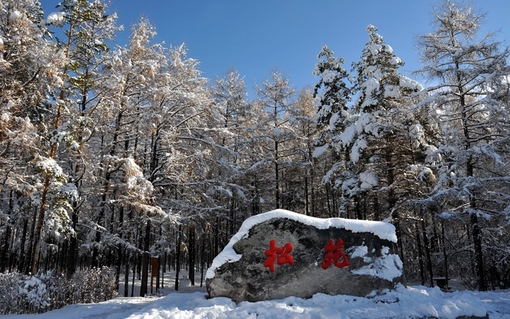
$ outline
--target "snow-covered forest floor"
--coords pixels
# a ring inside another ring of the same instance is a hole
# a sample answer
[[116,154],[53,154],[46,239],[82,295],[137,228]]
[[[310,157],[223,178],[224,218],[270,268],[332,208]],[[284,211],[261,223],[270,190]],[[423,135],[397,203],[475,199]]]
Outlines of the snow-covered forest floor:
[[[149,277],[147,290],[151,298],[165,296],[171,293],[192,293],[197,292],[206,293],[205,278],[205,274],[204,272],[203,287],[200,287],[200,272],[195,272],[195,284],[193,287],[188,277],[188,270],[182,269],[179,273],[179,288],[177,292],[175,289],[175,271],[168,271],[161,275],[160,282],[163,277],[163,283],[158,292],[156,292],[156,282],[155,284],[156,277],[154,277],[153,292],[151,295],[150,291],[150,274]],[[131,292],[134,297],[140,296],[140,286],[141,284],[139,279],[135,278],[134,290],[132,287],[132,272],[129,276],[128,296],[131,296]],[[119,286],[119,296],[122,296],[124,291],[123,274],[120,280],[121,282]]]
[[[23,319],[27,318],[42,319],[58,318],[67,319],[103,318],[112,319],[131,318],[148,319],[159,318],[163,319],[200,318],[321,318],[365,318],[369,319],[382,318],[455,318],[463,316],[484,317],[487,313],[490,319],[510,318],[510,290],[483,292],[465,290],[460,283],[452,282],[452,291],[444,292],[437,288],[430,288],[413,284],[406,288],[402,286],[393,291],[378,296],[358,297],[342,295],[336,296],[317,294],[312,299],[304,299],[293,297],[277,300],[258,302],[243,302],[237,305],[228,298],[219,298],[207,299],[206,286],[200,287],[200,276],[198,272],[194,287],[186,278],[187,272],[183,269],[178,292],[174,288],[175,272],[167,272],[164,276],[164,286],[158,293],[145,298],[137,297],[118,297],[108,301],[95,304],[80,304],[67,306],[61,309],[37,315],[8,315],[0,316],[1,319]],[[140,285],[139,281],[135,281],[134,296],[138,294]],[[132,294],[130,285],[128,294]],[[120,291],[124,291],[121,284]]]

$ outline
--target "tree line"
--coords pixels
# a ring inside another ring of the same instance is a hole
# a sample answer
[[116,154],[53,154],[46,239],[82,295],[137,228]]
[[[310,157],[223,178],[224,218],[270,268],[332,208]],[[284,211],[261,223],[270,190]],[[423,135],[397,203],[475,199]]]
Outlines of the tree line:
[[180,269],[186,269],[194,286],[195,271],[204,271],[247,217],[280,207],[314,217],[337,217],[391,221],[396,227],[406,278],[433,286],[433,277],[459,278],[470,287],[482,290],[510,287],[509,254],[509,146],[510,69],[508,65],[508,49],[491,34],[478,33],[484,17],[469,6],[446,0],[433,13],[433,30],[417,39],[423,67],[416,72],[427,77],[433,85],[426,87],[398,72],[403,62],[373,26],[367,26],[368,41],[349,71],[325,44],[319,52],[314,72],[318,79],[316,86],[296,91],[282,71],[272,71],[265,82],[255,86],[256,97],[250,102],[243,77],[233,68],[211,82],[202,76],[196,60],[188,57],[185,45],[167,47],[152,41],[157,31],[146,18],[132,26],[128,44],[115,46],[116,14],[109,14],[106,1],[64,0],[59,5],[59,11],[46,16],[37,0],[1,0],[0,13],[0,272],[41,273],[51,269],[70,277],[79,269],[111,267],[117,282],[125,281],[124,296],[128,296],[129,273],[142,279],[141,296],[146,295],[150,257],[160,257],[162,269],[175,268],[177,290]]

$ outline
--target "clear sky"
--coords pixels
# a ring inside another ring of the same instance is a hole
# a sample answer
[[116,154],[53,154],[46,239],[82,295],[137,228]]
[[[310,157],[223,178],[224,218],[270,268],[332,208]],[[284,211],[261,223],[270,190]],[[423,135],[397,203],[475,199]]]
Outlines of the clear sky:
[[[261,84],[273,70],[282,71],[290,80],[291,84],[298,90],[307,85],[313,86],[317,80],[312,74],[322,44],[326,44],[337,56],[345,59],[345,68],[350,70],[351,63],[357,61],[368,38],[365,28],[369,24],[375,25],[387,44],[391,45],[396,53],[406,64],[401,70],[406,75],[420,67],[419,52],[416,47],[416,36],[433,31],[431,26],[433,9],[441,0],[111,0],[110,11],[118,12],[119,24],[124,25],[125,31],[119,34],[117,41],[121,46],[126,43],[131,25],[135,23],[142,17],[148,18],[157,29],[156,42],[165,42],[167,46],[184,43],[188,49],[188,56],[200,61],[200,69],[204,76],[212,80],[223,75],[230,68],[235,68],[243,76],[250,91],[254,84]],[[510,0],[471,0],[475,9],[486,14],[486,23],[482,31],[501,31],[496,37],[510,45]],[[52,13],[59,0],[40,0],[46,13]]]

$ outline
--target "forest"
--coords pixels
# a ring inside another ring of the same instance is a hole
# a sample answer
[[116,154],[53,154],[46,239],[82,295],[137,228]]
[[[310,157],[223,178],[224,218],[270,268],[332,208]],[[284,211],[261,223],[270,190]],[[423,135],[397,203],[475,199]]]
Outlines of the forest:
[[[62,0],[56,13],[48,14],[35,0],[0,0],[0,296],[22,280],[52,282],[58,302],[18,301],[28,312],[59,307],[67,303],[93,301],[85,292],[73,297],[73,293],[94,280],[105,285],[111,298],[121,281],[126,289],[117,294],[130,297],[129,286],[135,276],[142,280],[141,296],[146,296],[151,258],[159,258],[161,270],[176,269],[176,290],[180,270],[188,272],[194,286],[195,272],[201,276],[247,217],[279,208],[321,218],[337,217],[391,222],[397,229],[399,251],[407,280],[434,287],[434,277],[457,278],[472,290],[510,289],[510,72],[508,47],[492,34],[479,34],[485,17],[466,4],[445,0],[431,17],[431,31],[416,39],[423,68],[415,71],[434,85],[425,86],[399,72],[404,63],[373,25],[367,26],[367,43],[350,67],[326,45],[318,49],[317,64],[308,66],[318,82],[297,92],[283,72],[270,71],[266,81],[255,85],[256,98],[248,100],[245,78],[233,68],[214,80],[202,77],[198,60],[188,57],[185,45],[171,46],[152,42],[157,30],[145,17],[132,27],[128,44],[116,45],[116,14],[109,12],[106,0]],[[15,301],[0,301],[0,311],[8,314]],[[24,285],[25,298],[30,298],[30,285]]]

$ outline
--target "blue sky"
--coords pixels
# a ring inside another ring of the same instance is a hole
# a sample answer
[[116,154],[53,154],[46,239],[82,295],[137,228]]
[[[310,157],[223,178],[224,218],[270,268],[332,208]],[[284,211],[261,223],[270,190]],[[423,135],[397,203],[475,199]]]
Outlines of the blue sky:
[[[420,67],[419,52],[416,47],[416,36],[431,32],[432,10],[442,1],[438,0],[215,0],[111,0],[110,10],[118,12],[119,24],[124,25],[125,31],[119,34],[117,42],[122,45],[126,43],[131,25],[143,17],[149,18],[158,32],[155,42],[165,42],[167,46],[185,43],[188,49],[188,56],[200,61],[200,69],[204,76],[212,80],[223,75],[230,68],[235,68],[243,76],[250,91],[254,84],[261,84],[273,70],[282,71],[290,80],[291,84],[298,90],[307,85],[313,86],[317,80],[312,74],[322,44],[326,44],[337,56],[345,59],[345,67],[349,69],[352,62],[357,61],[368,38],[365,28],[369,24],[375,25],[387,44],[391,45],[396,53],[406,64],[401,70],[406,75]],[[482,31],[499,31],[498,39],[510,44],[510,0],[471,0],[472,4],[477,11],[486,13],[486,23]],[[59,0],[40,0],[47,14],[53,11]]]

